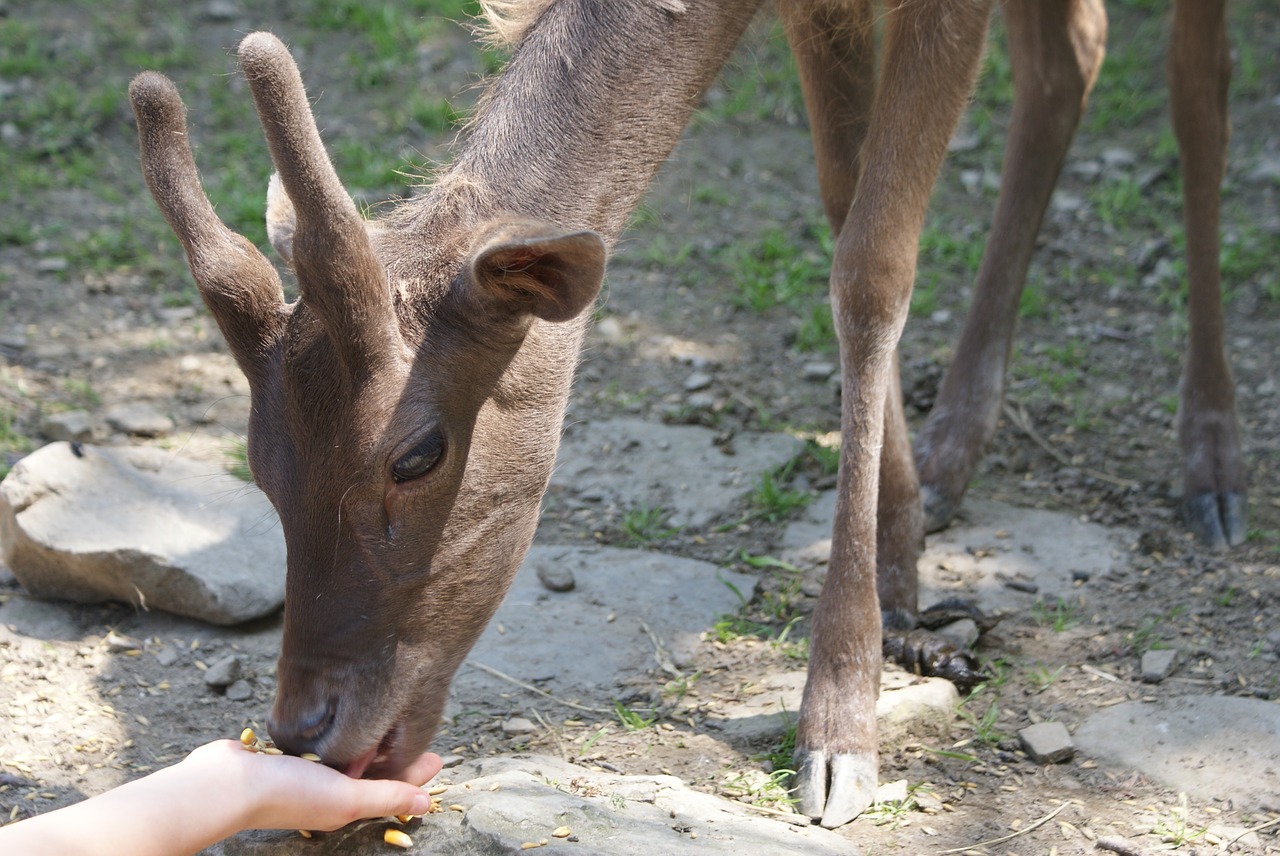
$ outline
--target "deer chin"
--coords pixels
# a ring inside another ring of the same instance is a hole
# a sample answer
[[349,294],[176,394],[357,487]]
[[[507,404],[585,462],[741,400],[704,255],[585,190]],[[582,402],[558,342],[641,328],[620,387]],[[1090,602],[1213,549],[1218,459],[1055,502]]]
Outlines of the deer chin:
[[342,770],[345,775],[357,779],[368,776],[370,778],[393,778],[394,774],[405,768],[407,764],[397,756],[403,753],[396,750],[401,732],[401,727],[397,723],[389,729],[378,744],[350,761]]

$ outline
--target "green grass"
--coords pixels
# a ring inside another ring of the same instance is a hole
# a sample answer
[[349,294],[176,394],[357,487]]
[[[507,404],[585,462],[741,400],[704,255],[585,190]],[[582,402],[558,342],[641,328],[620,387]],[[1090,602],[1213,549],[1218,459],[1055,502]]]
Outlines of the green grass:
[[1032,618],[1038,626],[1051,628],[1055,633],[1064,632],[1078,625],[1081,621],[1078,606],[1062,600],[1058,600],[1052,603],[1047,603],[1041,598],[1037,598],[1032,607]]
[[625,543],[634,546],[649,546],[672,537],[679,533],[679,528],[671,526],[669,522],[672,513],[669,509],[641,505],[627,510],[624,514],[621,525]]
[[626,706],[620,701],[615,700],[613,704],[615,716],[625,729],[630,732],[641,731],[653,725],[658,719],[657,713],[651,710],[645,714]]

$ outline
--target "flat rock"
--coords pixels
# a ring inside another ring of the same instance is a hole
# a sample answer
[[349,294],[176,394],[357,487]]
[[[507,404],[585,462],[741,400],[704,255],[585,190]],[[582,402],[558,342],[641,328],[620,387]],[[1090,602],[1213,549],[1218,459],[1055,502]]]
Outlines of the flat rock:
[[1173,788],[1204,800],[1230,800],[1237,808],[1251,810],[1273,803],[1280,792],[1280,705],[1252,698],[1220,696],[1185,696],[1155,703],[1127,702],[1098,710],[1076,729],[1074,737],[1078,750],[1108,765],[1137,770]]
[[82,410],[71,410],[49,414],[42,419],[40,430],[42,435],[52,441],[89,441],[93,435],[93,427],[91,419],[87,412]]
[[[484,670],[486,666],[560,696],[594,692],[609,698],[616,681],[689,661],[702,643],[701,636],[722,615],[736,611],[740,603],[730,584],[748,598],[754,593],[756,578],[718,568],[710,563],[644,551],[615,548],[534,545],[504,601],[459,672],[451,691],[451,707],[466,710],[472,700],[485,701],[496,691],[512,692],[512,685]],[[571,573],[576,582],[573,591],[550,594],[537,573],[548,565]]]
[[672,512],[668,522],[673,526],[703,526],[727,511],[757,485],[762,474],[784,465],[803,451],[803,441],[781,433],[739,433],[727,448],[716,445],[717,432],[699,426],[655,424],[639,420],[621,419],[574,423],[566,430],[551,483],[552,499],[557,495],[586,496],[621,509],[639,508],[664,509]]
[[202,462],[189,461],[159,449],[83,446],[78,456],[67,443],[53,443],[20,460],[0,485],[0,541],[5,562],[29,593],[37,598],[95,602],[117,600],[220,624],[233,624],[273,612],[284,602],[285,546],[275,514],[267,500],[254,488]]
[[[940,678],[919,678],[900,670],[886,670],[882,675],[880,692],[876,706],[878,736],[882,753],[891,752],[907,743],[925,740],[945,740],[950,736],[959,695],[952,683]],[[739,742],[761,742],[779,737],[793,724],[800,707],[806,672],[802,669],[767,675],[757,691],[738,700],[719,704],[707,724],[724,732]]]
[[[1076,516],[1062,512],[1025,508],[993,501],[967,498],[959,517],[948,529],[929,536],[919,563],[922,608],[952,596],[970,600],[987,613],[1010,609],[1026,610],[1039,598],[1048,603],[1071,596],[1076,590],[1076,579],[1099,579],[1114,568],[1124,567],[1125,545],[1135,539],[1131,531],[1082,521]],[[785,530],[783,542],[784,558],[798,563],[825,564],[830,554],[831,522],[834,516],[835,494],[833,490],[820,496]]]
[[[436,856],[520,856],[530,852],[521,845],[548,840],[547,853],[570,852],[595,856],[677,856],[688,853],[784,856],[854,856],[855,847],[835,832],[816,827],[786,824],[750,811],[747,807],[688,788],[674,777],[617,775],[596,772],[544,756],[498,758],[466,763],[447,772],[440,780],[454,783],[440,798],[447,804],[460,804],[464,809],[428,815],[404,827],[414,843],[406,852]],[[385,856],[390,850],[381,838],[389,822],[372,820],[325,836],[323,842],[305,840],[293,832],[255,832],[242,834],[204,851],[215,856],[350,854]],[[575,840],[557,840],[551,832],[566,825]]]

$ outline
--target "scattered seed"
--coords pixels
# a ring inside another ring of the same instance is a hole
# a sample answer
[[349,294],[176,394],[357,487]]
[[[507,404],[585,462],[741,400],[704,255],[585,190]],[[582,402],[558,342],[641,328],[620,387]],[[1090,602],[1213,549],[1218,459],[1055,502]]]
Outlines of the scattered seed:
[[465,811],[465,807],[460,804],[452,804],[448,807],[450,811],[462,812]]
[[310,839],[313,837],[311,831],[304,829],[296,830],[300,836],[306,839]]
[[544,839],[538,842],[525,842],[521,844],[521,849],[524,850],[536,849],[547,845],[548,841]]
[[273,755],[284,755],[283,751],[278,748],[274,746],[266,746],[261,750],[264,754]]
[[239,739],[242,744],[246,746],[252,746],[256,741],[256,735],[251,727],[246,727],[241,733]]
[[302,759],[314,762],[319,762],[322,760],[320,756],[314,753],[308,752],[300,755]]
[[438,785],[431,788],[426,792],[431,796],[437,796],[447,791],[449,786],[443,785]]
[[417,816],[409,814],[400,814],[396,816],[397,821],[402,824],[406,824],[413,820]]
[[397,829],[390,829],[384,830],[384,842],[391,845],[405,849],[411,847],[413,843],[411,838],[403,832]]
[[567,826],[559,826],[552,833],[552,837],[559,838],[568,838],[572,833],[571,829]]

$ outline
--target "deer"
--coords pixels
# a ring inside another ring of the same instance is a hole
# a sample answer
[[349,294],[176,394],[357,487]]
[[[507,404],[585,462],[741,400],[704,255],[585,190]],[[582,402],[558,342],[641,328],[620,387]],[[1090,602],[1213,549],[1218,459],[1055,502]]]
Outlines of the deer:
[[[629,217],[762,0],[490,0],[492,27],[516,46],[503,72],[489,85],[453,160],[426,191],[367,221],[341,184],[320,137],[297,66],[283,42],[267,32],[246,35],[237,51],[276,170],[268,189],[267,234],[297,280],[300,298],[286,304],[279,274],[256,246],[220,222],[199,181],[178,87],[158,72],[141,72],[130,85],[146,185],[186,252],[189,268],[252,392],[247,454],[255,481],[278,511],[288,556],[282,645],[268,729],[278,746],[292,754],[314,752],[350,776],[395,777],[430,744],[442,714],[449,682],[496,609],[530,545],[554,461],[576,361],[609,257]],[[896,346],[906,320],[919,240],[929,196],[980,65],[993,0],[863,2],[795,0],[778,8],[797,61],[814,142],[822,205],[835,237],[830,284],[841,366],[838,496],[829,568],[811,619],[811,654],[795,740],[797,809],[828,828],[847,824],[871,803],[879,780],[875,714],[885,629],[911,625],[917,612],[916,566],[925,517],[897,376]],[[1052,5],[1064,26],[1096,3],[1014,3],[1030,21]]]
[[[955,516],[966,488],[996,430],[1011,352],[1018,305],[1041,222],[1076,128],[1104,60],[1107,20],[1102,0],[1062,0],[1050,3],[1010,2],[1002,6],[1016,91],[998,202],[967,317],[956,347],[957,358],[949,367],[914,446],[928,532],[944,529]],[[1247,534],[1245,469],[1231,373],[1225,349],[1219,256],[1220,187],[1224,176],[1229,129],[1227,90],[1232,71],[1223,0],[1176,0],[1166,61],[1172,122],[1179,149],[1188,276],[1188,338],[1176,422],[1182,461],[1182,518],[1186,527],[1208,548],[1219,550],[1242,544]]]

